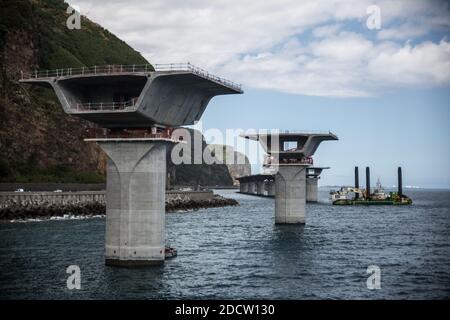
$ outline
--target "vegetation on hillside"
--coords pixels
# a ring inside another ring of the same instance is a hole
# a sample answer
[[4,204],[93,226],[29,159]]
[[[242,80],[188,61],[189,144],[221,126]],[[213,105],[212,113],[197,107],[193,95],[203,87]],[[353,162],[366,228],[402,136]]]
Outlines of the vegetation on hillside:
[[[0,113],[0,182],[81,182],[92,183],[104,181],[106,157],[95,143],[87,143],[83,141],[84,130],[94,124],[65,114],[51,89],[21,85],[17,82],[20,71],[29,72],[35,69],[48,69],[115,64],[148,64],[142,55],[102,27],[82,16],[81,29],[70,30],[66,24],[68,18],[67,5],[63,0],[0,0]],[[221,164],[209,165],[185,165],[177,166],[175,184],[180,185],[232,185],[232,180],[226,166]]]
[[83,16],[80,29],[69,30],[65,24],[70,15],[66,12],[68,5],[62,0],[0,0],[0,117],[2,124],[0,128],[0,181],[35,182],[95,182],[104,181],[104,166],[99,162],[103,161],[99,148],[82,140],[84,129],[92,125],[80,119],[68,116],[63,112],[55,95],[51,89],[19,85],[17,81],[20,71],[30,71],[36,69],[53,69],[58,68],[113,64],[145,64],[149,63],[140,54],[108,31]]
[[191,157],[190,162],[191,163],[174,165],[170,160],[171,151],[168,155],[168,172],[172,176],[169,184],[177,186],[229,186],[233,185],[233,180],[227,167],[219,161],[213,164],[194,164],[195,144],[195,137],[201,135],[202,141],[202,154],[208,146],[200,131],[189,128],[185,128],[189,132],[191,152],[190,150]]
[[38,69],[54,69],[64,67],[74,67],[113,64],[145,64],[149,63],[140,54],[107,30],[86,18],[82,16],[81,29],[69,29],[65,24],[70,14],[66,13],[68,5],[62,0],[2,0],[0,4],[0,46],[4,47],[7,33],[16,30],[28,30],[38,37]]

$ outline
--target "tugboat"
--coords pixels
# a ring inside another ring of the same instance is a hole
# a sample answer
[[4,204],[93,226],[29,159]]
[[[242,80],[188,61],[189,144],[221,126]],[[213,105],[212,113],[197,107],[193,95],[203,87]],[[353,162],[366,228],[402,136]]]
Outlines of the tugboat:
[[[387,194],[382,187],[380,180],[378,179],[376,186],[373,193],[370,192],[370,171],[369,167],[366,167],[366,189],[359,189],[358,167],[355,167],[355,187],[343,187],[338,191],[330,191],[330,197],[333,205],[408,205],[412,204],[412,200],[402,193],[402,174],[401,167],[398,168],[398,192],[391,192]],[[353,198],[349,198],[351,194],[355,194]]]

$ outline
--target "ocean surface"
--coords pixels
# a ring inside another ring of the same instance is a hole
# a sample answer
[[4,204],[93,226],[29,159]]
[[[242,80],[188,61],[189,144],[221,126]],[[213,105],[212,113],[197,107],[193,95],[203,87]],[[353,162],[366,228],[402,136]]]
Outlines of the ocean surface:
[[[405,190],[415,203],[411,206],[333,206],[327,201],[327,190],[319,190],[320,203],[307,205],[307,222],[305,226],[274,225],[274,199],[237,194],[234,190],[216,190],[218,194],[237,199],[241,206],[208,209],[191,212],[166,214],[167,243],[178,249],[178,257],[167,261],[164,266],[138,269],[125,269],[104,266],[104,218],[0,224],[0,299],[210,299],[214,298],[235,299],[450,299],[450,190]],[[81,290],[69,290],[66,285],[67,277],[66,268],[70,265],[79,265],[81,272]],[[370,275],[366,271],[371,264],[381,268],[381,289],[368,290],[366,282]]]

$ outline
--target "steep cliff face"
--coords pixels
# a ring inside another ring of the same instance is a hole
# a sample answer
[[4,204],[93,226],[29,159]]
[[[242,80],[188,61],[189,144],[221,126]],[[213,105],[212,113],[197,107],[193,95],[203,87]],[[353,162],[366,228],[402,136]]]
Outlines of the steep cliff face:
[[222,150],[222,154],[216,156],[218,163],[225,164],[234,184],[232,185],[238,186],[240,182],[236,179],[240,177],[251,175],[251,166],[249,161],[247,157],[242,153],[235,151],[233,147],[226,145],[209,145],[208,147],[214,150]]
[[[45,88],[39,88],[19,84],[20,71],[29,72],[35,69],[48,69],[115,64],[144,64],[148,63],[140,54],[103,28],[84,17],[81,21],[81,29],[68,30],[66,23],[70,15],[63,0],[0,0],[0,182],[104,182],[106,156],[95,143],[87,143],[83,141],[85,129],[95,125],[64,113],[53,91]],[[168,169],[177,171],[173,182],[178,185],[232,185],[232,180],[225,165],[179,165],[175,170],[171,164]]]
[[[172,161],[172,156],[176,157],[176,153],[183,153],[181,145],[170,151],[167,157],[168,165],[169,187],[174,186],[189,186],[193,187],[204,186],[210,187],[219,186],[233,186],[233,179],[227,166],[221,160],[216,158],[213,152],[208,152],[212,157],[205,161],[204,153],[210,149],[210,145],[207,144],[204,137],[200,131],[191,129],[182,129],[188,132],[184,137],[187,143],[189,138],[189,144],[186,144],[185,150],[190,149],[190,156],[185,158],[187,163],[174,165]],[[196,150],[197,142],[200,147]],[[194,141],[198,138],[198,142]]]
[[66,20],[70,15],[66,13],[67,5],[61,0],[1,0],[0,5],[0,116],[1,121],[0,134],[0,181],[69,181],[98,182],[104,180],[105,156],[94,143],[86,143],[82,141],[84,130],[92,124],[64,113],[52,90],[44,88],[34,88],[17,83],[21,71],[28,72],[35,69],[51,69],[55,68],[112,64],[139,64],[148,63],[144,58],[125,43],[98,25],[83,17],[80,30],[71,30],[66,27]]

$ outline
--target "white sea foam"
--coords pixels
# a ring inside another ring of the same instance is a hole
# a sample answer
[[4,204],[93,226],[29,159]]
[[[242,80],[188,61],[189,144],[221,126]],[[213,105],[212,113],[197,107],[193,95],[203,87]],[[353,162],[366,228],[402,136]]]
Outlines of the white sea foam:
[[76,220],[83,220],[97,218],[103,218],[106,216],[104,215],[96,215],[84,216],[70,215],[66,214],[62,216],[55,216],[43,218],[32,218],[21,220],[23,219],[14,219],[9,221],[12,223],[17,223],[36,222],[48,221],[52,220],[55,221]]

